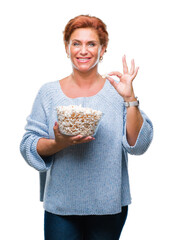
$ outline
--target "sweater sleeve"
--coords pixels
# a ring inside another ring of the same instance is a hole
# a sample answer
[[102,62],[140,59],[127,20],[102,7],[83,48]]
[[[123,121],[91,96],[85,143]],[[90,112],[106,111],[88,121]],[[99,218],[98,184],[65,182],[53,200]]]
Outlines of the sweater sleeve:
[[27,118],[27,123],[25,129],[26,131],[24,135],[20,144],[20,151],[23,157],[30,166],[41,172],[45,172],[46,171],[51,167],[52,163],[52,156],[43,158],[38,154],[37,149],[37,144],[39,139],[42,138],[49,138],[48,128],[46,116],[46,112],[44,107],[42,99],[44,98],[42,97],[43,93],[42,90],[43,86],[38,93],[34,102],[31,113]]
[[135,144],[134,146],[130,146],[127,140],[126,131],[126,112],[125,110],[124,119],[124,128],[123,141],[122,139],[123,146],[128,153],[134,155],[141,155],[146,152],[153,138],[153,127],[152,123],[145,113],[144,112],[140,110],[141,114],[143,118],[143,123],[142,125],[139,133]]

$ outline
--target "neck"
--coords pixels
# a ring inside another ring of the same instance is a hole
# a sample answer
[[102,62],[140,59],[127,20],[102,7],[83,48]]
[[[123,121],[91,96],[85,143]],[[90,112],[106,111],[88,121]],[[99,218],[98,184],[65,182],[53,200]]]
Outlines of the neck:
[[100,80],[100,78],[102,78],[98,72],[97,67],[95,68],[94,68],[87,72],[81,72],[74,68],[73,67],[73,72],[70,77],[71,77],[71,80],[77,85],[81,88],[90,88],[91,86],[92,85]]

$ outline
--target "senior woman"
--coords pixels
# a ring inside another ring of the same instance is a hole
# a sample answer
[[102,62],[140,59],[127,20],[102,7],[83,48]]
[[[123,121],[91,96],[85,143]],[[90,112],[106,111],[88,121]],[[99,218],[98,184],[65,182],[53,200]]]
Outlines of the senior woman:
[[[118,240],[127,217],[128,206],[131,202],[128,173],[127,158],[127,153],[138,155],[143,154],[148,148],[151,142],[153,134],[153,129],[151,121],[139,108],[139,103],[135,95],[132,83],[137,74],[138,70],[135,66],[134,60],[131,61],[131,70],[128,69],[125,56],[123,56],[123,73],[115,71],[103,78],[98,72],[98,65],[106,50],[108,42],[108,35],[105,24],[98,18],[85,15],[80,15],[69,21],[64,29],[64,40],[66,52],[72,63],[72,74],[58,81],[46,83],[40,88],[33,105],[32,111],[27,120],[26,131],[20,145],[21,153],[28,164],[40,172],[40,181],[41,199],[44,203],[45,214],[44,219],[44,232],[46,240],[78,240],[82,239],[93,240]],[[57,120],[57,114],[55,110],[57,106],[80,105],[99,110],[104,113],[96,135],[85,137],[81,135],[73,136],[65,136],[60,133]],[[119,78],[119,82],[112,80],[114,75]]]

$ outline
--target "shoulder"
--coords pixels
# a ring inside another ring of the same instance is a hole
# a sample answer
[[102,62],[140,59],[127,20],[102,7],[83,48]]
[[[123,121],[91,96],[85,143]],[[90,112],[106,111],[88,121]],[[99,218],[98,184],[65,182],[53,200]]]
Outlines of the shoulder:
[[36,98],[36,100],[41,102],[43,104],[47,104],[47,103],[52,101],[52,98],[56,95],[54,94],[58,91],[57,90],[58,81],[51,81],[53,82],[48,82],[43,84],[38,91]]
[[53,82],[48,82],[42,85],[39,90],[39,92],[42,96],[42,94],[46,95],[50,93],[55,92],[57,89],[58,81],[51,81]]

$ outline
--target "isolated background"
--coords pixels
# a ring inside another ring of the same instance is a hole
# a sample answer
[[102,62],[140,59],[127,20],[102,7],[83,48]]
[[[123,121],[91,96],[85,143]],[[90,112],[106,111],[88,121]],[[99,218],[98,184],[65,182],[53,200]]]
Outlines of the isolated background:
[[43,239],[43,207],[39,200],[39,181],[38,172],[27,165],[19,153],[19,145],[23,135],[27,117],[30,113],[33,102],[39,89],[44,83],[61,79],[71,73],[71,65],[64,50],[62,31],[69,19],[81,14],[89,14],[99,17],[107,24],[110,40],[107,52],[99,68],[101,74],[116,70],[122,72],[122,56],[126,53],[128,65],[133,57],[140,68],[134,83],[135,93],[139,98],[141,107],[154,123],[154,140],[148,151],[143,156],[129,156],[129,170],[132,198],[132,203],[129,208],[129,214],[120,240],[139,240],[164,239],[173,240],[172,224],[173,204],[173,174],[172,139],[173,129],[172,98],[173,94],[172,87],[172,57],[173,51],[172,44],[173,40],[172,29],[173,19],[171,1],[149,0],[142,1],[138,0],[104,1],[89,0],[85,1],[25,0],[8,0],[0,2],[0,93],[1,115],[0,121],[1,147],[0,202],[1,210],[0,214],[1,226],[0,238],[4,240],[9,239],[27,240],[32,239]]

